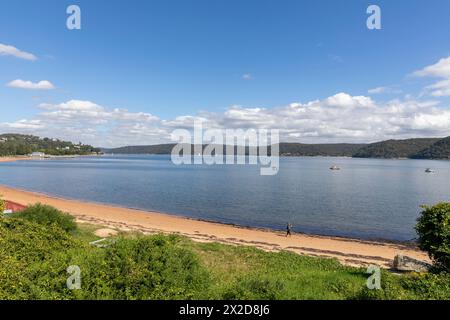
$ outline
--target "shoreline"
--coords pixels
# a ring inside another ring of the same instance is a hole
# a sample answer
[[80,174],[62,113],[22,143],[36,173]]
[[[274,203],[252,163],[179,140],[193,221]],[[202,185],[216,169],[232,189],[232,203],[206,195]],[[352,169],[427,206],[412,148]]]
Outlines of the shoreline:
[[30,157],[20,156],[10,156],[8,157],[0,157],[0,163],[4,163],[20,161],[30,160],[31,159]]
[[357,239],[333,236],[314,235],[294,233],[291,237],[287,238],[284,232],[270,229],[254,228],[201,220],[158,212],[128,208],[112,205],[66,199],[40,193],[16,189],[0,185],[0,194],[3,199],[26,205],[37,203],[48,204],[74,216],[79,223],[89,223],[123,231],[136,231],[146,234],[160,233],[181,235],[200,242],[217,242],[227,244],[252,246],[268,251],[280,251],[285,250],[305,255],[337,258],[343,265],[358,266],[366,266],[370,264],[375,264],[385,268],[391,268],[395,255],[401,254],[425,261],[429,261],[427,254],[421,251],[411,243],[399,243],[390,241]]

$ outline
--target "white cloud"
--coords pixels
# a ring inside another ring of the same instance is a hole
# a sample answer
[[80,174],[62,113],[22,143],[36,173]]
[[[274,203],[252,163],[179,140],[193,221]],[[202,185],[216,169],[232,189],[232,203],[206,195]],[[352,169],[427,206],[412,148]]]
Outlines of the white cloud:
[[244,74],[243,76],[242,74],[242,79],[245,80],[253,80],[253,76],[250,74]]
[[12,56],[23,59],[33,61],[37,60],[36,56],[30,53],[23,51],[20,50],[13,46],[9,45],[1,44],[0,42],[0,55],[7,56]]
[[380,87],[379,87],[368,90],[368,94],[373,94],[371,95],[380,94],[398,94],[402,92],[401,90],[386,86],[382,86]]
[[436,83],[425,88],[428,90],[431,91],[431,95],[437,97],[439,97],[450,96],[450,79],[446,79],[448,80],[443,80]]
[[11,131],[22,132],[83,142],[106,147],[166,143],[171,142],[171,134],[174,129],[192,129],[195,120],[202,120],[204,128],[241,129],[255,128],[279,129],[282,141],[310,143],[357,142],[370,142],[388,139],[399,139],[415,137],[442,137],[450,135],[450,110],[441,107],[437,101],[394,100],[381,104],[366,96],[353,96],[346,93],[339,93],[324,99],[303,103],[297,102],[284,106],[270,108],[264,107],[255,107],[231,106],[224,113],[204,113],[180,116],[173,119],[161,119],[149,113],[135,112],[120,108],[107,108],[90,101],[72,100],[58,104],[40,104],[41,112],[35,117],[29,120],[21,120],[14,123],[0,123],[0,131],[5,132]]
[[414,74],[421,77],[428,76],[443,78],[450,78],[450,57],[440,59],[437,63],[426,67],[423,69],[415,72]]
[[2,126],[6,128],[17,129],[44,129],[45,125],[40,121],[42,120],[29,120],[24,119],[11,123],[3,123]]
[[7,85],[8,87],[15,88],[33,90],[50,90],[55,89],[54,85],[50,82],[46,80],[43,80],[36,83],[34,83],[31,81],[27,81],[19,79],[11,81]]
[[425,88],[427,92],[429,92],[432,96],[439,97],[450,96],[450,57],[439,60],[436,64],[428,66],[421,70],[415,72],[414,75],[421,77],[432,77],[444,79],[444,80],[438,82]]

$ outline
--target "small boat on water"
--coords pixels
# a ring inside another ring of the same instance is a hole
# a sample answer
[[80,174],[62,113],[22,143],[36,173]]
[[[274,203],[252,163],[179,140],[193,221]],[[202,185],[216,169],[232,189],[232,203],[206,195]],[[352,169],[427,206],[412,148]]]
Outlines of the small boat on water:
[[428,168],[424,171],[427,173],[433,173],[436,171],[432,170],[434,169]]
[[334,165],[330,167],[330,170],[340,170],[340,167],[336,166],[338,165]]

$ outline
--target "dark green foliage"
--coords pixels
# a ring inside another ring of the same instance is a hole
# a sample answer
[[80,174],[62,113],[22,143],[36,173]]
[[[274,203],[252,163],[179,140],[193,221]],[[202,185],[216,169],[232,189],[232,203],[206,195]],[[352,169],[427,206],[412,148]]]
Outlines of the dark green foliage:
[[[434,159],[446,159],[450,158],[450,137],[444,139],[436,138],[424,138],[400,140],[391,140],[368,144],[347,144],[343,143],[337,144],[313,144],[291,143],[279,143],[279,153],[283,156],[343,156],[361,158],[411,158]],[[170,154],[175,144],[160,144],[162,145],[138,146],[130,146],[112,149],[102,149],[104,153],[127,154]],[[194,154],[194,146],[190,144],[190,150],[190,154]],[[222,154],[226,154],[226,147],[223,147]],[[249,150],[246,146],[245,154],[249,155]],[[270,155],[270,147],[268,152]],[[203,148],[207,147],[204,144]],[[189,145],[186,149],[189,150]],[[234,152],[236,153],[236,146]]]
[[78,144],[74,144],[71,142],[62,141],[55,139],[44,138],[42,139],[38,137],[30,135],[12,134],[2,134],[0,137],[0,156],[7,156],[26,155],[35,152],[43,152],[49,155],[81,155],[90,154],[94,152],[98,152],[99,150],[89,145]]
[[105,249],[102,261],[92,264],[95,268],[90,268],[91,273],[85,276],[83,282],[84,292],[89,298],[128,299],[186,299],[201,298],[202,292],[208,287],[208,275],[191,251],[177,247],[177,237],[155,236],[151,237],[139,237],[135,239],[119,238],[115,244]]
[[450,300],[450,274],[443,272],[438,274],[433,274],[433,273],[413,275],[402,279],[402,284],[405,289],[413,293],[413,294],[421,299],[435,299]]
[[279,299],[283,296],[284,284],[279,280],[264,279],[256,277],[243,277],[237,279],[235,283],[223,293],[223,299],[228,300],[274,300]]
[[361,300],[395,300],[399,299],[406,300],[418,300],[439,299],[446,300],[450,299],[450,275],[445,273],[437,274],[426,273],[424,274],[408,274],[401,276],[394,276],[383,270],[381,278],[381,290],[371,290],[366,287],[362,288],[352,299]]
[[293,156],[328,156],[341,157],[345,156],[350,157],[356,152],[360,149],[366,145],[364,144],[343,144],[345,143],[337,144],[312,144],[290,143],[280,143],[279,147],[280,155]]
[[75,240],[67,233],[55,225],[45,226],[20,219],[6,218],[0,218],[0,299],[64,299],[69,297],[69,291],[65,289],[64,283],[67,276],[65,270],[69,264],[64,263],[64,259],[60,259],[62,254],[74,249],[84,246]]
[[[293,156],[353,156],[351,155],[365,145],[363,144],[312,144],[290,143],[279,143],[279,149],[280,155]],[[138,146],[130,146],[112,149],[102,149],[102,151],[106,153],[125,154],[171,154],[173,148],[176,144],[164,144],[162,145]],[[194,154],[194,149],[193,145],[190,145],[191,150],[191,154]],[[249,155],[249,148],[246,146],[245,154]],[[226,154],[226,147],[223,147],[223,150],[221,154]],[[235,154],[237,154],[236,146],[234,149]],[[189,150],[189,146],[187,146],[186,150]],[[270,155],[270,147],[268,152]],[[202,147],[205,148],[206,144]]]
[[412,158],[421,159],[450,159],[450,137],[446,138],[438,141],[429,147],[412,156]]
[[416,226],[416,230],[419,236],[419,245],[421,249],[427,251],[430,257],[439,269],[445,269],[450,271],[450,203],[440,203],[431,207],[427,206],[423,206],[423,210],[419,218]]
[[46,226],[54,224],[61,228],[67,232],[75,231],[77,227],[74,217],[68,214],[62,212],[56,208],[38,203],[34,205],[28,207],[22,211],[14,214],[14,217],[38,223]]
[[391,140],[374,143],[366,146],[360,149],[360,150],[353,154],[353,157],[360,158],[409,158],[440,140],[441,139],[409,139],[405,140]]
[[[204,297],[209,281],[208,275],[192,252],[178,246],[178,237],[157,236],[139,237],[135,239],[119,239],[110,247],[101,249],[75,239],[56,225],[42,225],[21,219],[11,218],[0,218],[0,299],[191,299]],[[81,268],[81,290],[68,290],[66,282],[69,275],[65,270],[73,264]]]

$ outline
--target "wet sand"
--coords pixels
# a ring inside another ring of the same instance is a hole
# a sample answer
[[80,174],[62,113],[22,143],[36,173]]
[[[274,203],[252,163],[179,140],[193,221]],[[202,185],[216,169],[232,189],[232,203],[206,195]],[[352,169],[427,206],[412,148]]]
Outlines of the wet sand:
[[131,209],[109,205],[64,199],[37,193],[0,186],[0,194],[4,199],[27,205],[39,202],[50,205],[75,216],[78,222],[95,224],[104,227],[126,231],[138,231],[146,234],[159,233],[168,233],[186,236],[195,241],[206,242],[218,242],[228,244],[253,246],[268,251],[275,251],[286,250],[301,254],[336,258],[345,265],[360,266],[375,264],[385,268],[391,268],[395,255],[400,254],[412,257],[420,260],[429,261],[426,253],[421,251],[412,244],[403,244],[379,241],[370,241],[346,238],[298,234],[294,234],[290,237],[286,237],[284,232],[270,230],[250,228],[197,220],[155,212]]

